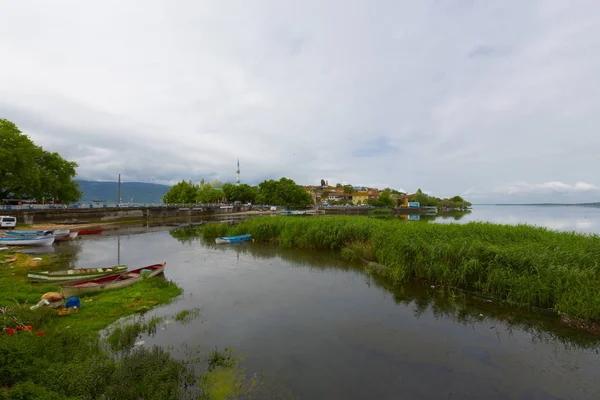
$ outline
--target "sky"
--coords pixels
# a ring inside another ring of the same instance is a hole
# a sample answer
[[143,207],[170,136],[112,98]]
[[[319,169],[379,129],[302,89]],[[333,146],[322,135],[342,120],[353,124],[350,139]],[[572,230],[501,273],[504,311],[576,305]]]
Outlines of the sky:
[[38,144],[78,163],[78,178],[93,180],[115,180],[120,172],[123,180],[174,184],[181,179],[235,181],[236,164],[239,157],[242,182],[255,184],[265,179],[291,178],[302,185],[345,183],[413,192],[419,189],[438,197],[461,195],[475,203],[572,202],[600,201],[600,1],[435,0],[409,1],[308,0],[234,1],[55,1],[0,0],[0,117],[13,121]]

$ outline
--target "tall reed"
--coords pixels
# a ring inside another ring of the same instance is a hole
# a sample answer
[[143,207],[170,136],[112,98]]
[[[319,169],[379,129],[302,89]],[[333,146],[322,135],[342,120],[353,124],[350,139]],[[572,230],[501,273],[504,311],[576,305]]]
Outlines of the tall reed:
[[246,220],[237,225],[209,224],[203,228],[203,236],[210,237],[251,233],[254,240],[278,243],[281,247],[292,248],[343,250],[344,255],[350,257],[354,254],[386,266],[380,272],[396,282],[417,278],[427,279],[436,283],[475,290],[483,294],[516,303],[552,309],[585,319],[600,320],[600,240],[599,236],[556,232],[543,228],[521,225],[514,226],[486,223],[452,224],[433,224],[411,223],[394,220],[378,220],[361,217],[297,218],[281,217],[260,217]]

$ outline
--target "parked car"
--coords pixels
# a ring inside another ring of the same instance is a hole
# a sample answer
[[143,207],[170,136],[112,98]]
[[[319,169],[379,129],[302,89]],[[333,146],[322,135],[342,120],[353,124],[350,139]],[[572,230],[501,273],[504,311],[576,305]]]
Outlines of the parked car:
[[0,228],[15,228],[16,226],[16,217],[8,216],[0,216]]

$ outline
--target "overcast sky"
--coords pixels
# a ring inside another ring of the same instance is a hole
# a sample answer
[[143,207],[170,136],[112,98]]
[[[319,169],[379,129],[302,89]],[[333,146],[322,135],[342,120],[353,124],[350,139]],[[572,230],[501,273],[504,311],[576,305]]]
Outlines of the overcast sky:
[[236,161],[239,156],[243,182],[250,183],[286,176],[301,184],[318,184],[321,180],[415,191],[418,187],[436,196],[462,195],[475,202],[600,201],[600,3],[596,1],[438,0],[400,1],[310,0],[300,1],[55,1],[0,0],[0,117],[12,120],[38,144],[79,163],[78,174],[81,179],[116,180],[118,172],[128,181],[173,183],[181,179],[235,180]]

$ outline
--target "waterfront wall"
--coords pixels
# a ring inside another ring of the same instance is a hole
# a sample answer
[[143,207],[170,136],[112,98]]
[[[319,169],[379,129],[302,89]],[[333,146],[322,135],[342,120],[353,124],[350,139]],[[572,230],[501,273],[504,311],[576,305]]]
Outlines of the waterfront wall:
[[13,216],[17,217],[18,223],[30,224],[51,223],[71,224],[91,222],[110,222],[124,220],[129,220],[150,219],[157,220],[171,218],[184,218],[227,214],[239,212],[244,212],[249,210],[249,206],[234,206],[230,208],[222,208],[219,206],[209,206],[189,208],[174,206],[166,206],[162,207],[134,207],[122,208],[112,207],[108,208],[62,209],[55,208],[26,210],[1,210],[0,214]]

